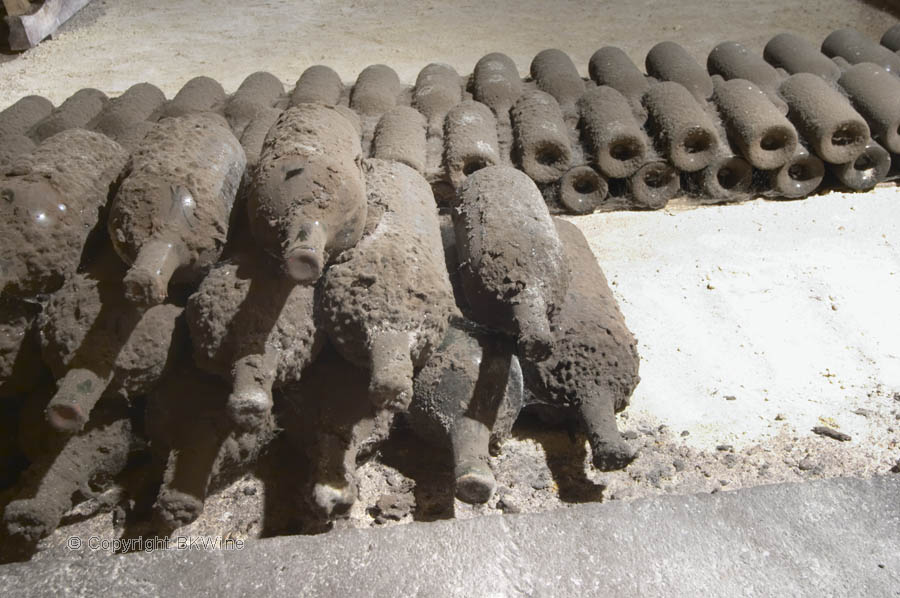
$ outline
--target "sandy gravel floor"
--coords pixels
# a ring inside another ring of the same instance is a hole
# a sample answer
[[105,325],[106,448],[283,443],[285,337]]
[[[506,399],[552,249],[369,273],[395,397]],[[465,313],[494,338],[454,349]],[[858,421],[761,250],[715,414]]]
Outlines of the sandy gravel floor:
[[[488,506],[475,508],[452,501],[440,464],[427,459],[401,438],[362,470],[362,497],[347,526],[488,513],[541,510],[583,500],[627,498],[658,492],[718,491],[748,485],[835,475],[868,475],[889,470],[900,457],[900,323],[900,192],[888,185],[865,194],[832,193],[792,202],[755,201],[740,205],[687,209],[676,206],[654,213],[611,213],[572,219],[588,236],[639,341],[642,381],[621,424],[644,454],[627,471],[600,475],[587,467],[584,441],[525,421],[492,465],[503,488]],[[447,62],[466,74],[482,54],[499,49],[513,57],[524,74],[534,53],[551,46],[566,49],[583,72],[590,54],[602,45],[621,45],[639,65],[649,47],[664,39],[676,40],[702,59],[718,40],[734,39],[759,52],[768,38],[787,27],[818,42],[834,28],[851,25],[875,38],[898,20],[879,3],[830,0],[812,3],[779,0],[700,2],[535,2],[288,2],[164,1],[96,0],[53,40],[0,65],[0,107],[27,93],[42,93],[58,103],[80,87],[93,86],[113,95],[144,79],[158,85],[171,97],[187,79],[199,74],[214,76],[230,91],[253,70],[270,70],[290,86],[307,66],[323,61],[349,81],[368,64],[383,62],[395,68],[403,80],[412,84],[419,69],[431,61]],[[205,515],[184,533],[252,536],[264,533],[267,484],[248,476],[209,501]],[[112,514],[86,520],[77,514],[45,544],[56,545],[73,532],[122,533],[122,521]],[[845,444],[813,435],[811,428],[824,424],[852,435]]]

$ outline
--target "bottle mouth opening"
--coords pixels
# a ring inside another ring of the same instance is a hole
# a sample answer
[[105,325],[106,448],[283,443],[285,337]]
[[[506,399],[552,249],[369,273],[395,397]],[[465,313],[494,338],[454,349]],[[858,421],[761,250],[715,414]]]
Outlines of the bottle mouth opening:
[[642,177],[643,184],[651,189],[661,189],[667,187],[673,179],[674,175],[673,171],[665,165],[656,165],[648,168]]
[[324,266],[324,259],[321,253],[312,248],[306,247],[299,247],[290,251],[285,260],[285,264],[288,275],[296,281],[300,283],[309,283],[314,282],[320,278],[323,272]]
[[470,157],[465,160],[463,165],[462,172],[465,176],[469,176],[477,171],[489,166],[488,162],[480,156],[473,156],[475,157]]
[[762,138],[759,145],[762,150],[771,152],[780,151],[786,147],[790,140],[788,133],[779,129],[769,130]]
[[61,431],[76,431],[81,428],[84,422],[83,416],[80,410],[75,407],[68,405],[54,405],[49,407],[46,414],[48,423],[55,429]]
[[683,142],[683,146],[686,153],[691,154],[699,154],[707,151],[713,146],[713,140],[708,131],[701,129],[694,129],[686,135]]
[[862,142],[866,139],[866,134],[862,127],[857,123],[849,122],[839,126],[831,136],[831,145],[838,147],[842,147],[851,146]]
[[618,140],[611,145],[609,151],[610,156],[617,161],[626,162],[639,157],[642,153],[642,145],[634,139],[630,138],[626,138]]

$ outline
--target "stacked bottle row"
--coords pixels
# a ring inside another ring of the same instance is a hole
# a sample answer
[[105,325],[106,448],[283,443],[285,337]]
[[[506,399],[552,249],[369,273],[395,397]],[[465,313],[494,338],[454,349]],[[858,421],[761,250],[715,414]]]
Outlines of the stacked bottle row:
[[[553,219],[537,183],[518,169],[499,164],[464,174],[448,214],[441,216],[431,183],[403,157],[410,147],[378,116],[372,135],[380,157],[364,158],[366,119],[388,103],[383,69],[374,69],[352,90],[351,109],[326,104],[344,90],[324,69],[309,69],[283,110],[281,84],[266,74],[252,75],[230,99],[210,79],[194,79],[170,102],[137,102],[154,88],[145,85],[105,103],[91,120],[105,122],[104,132],[75,127],[56,132],[4,166],[0,174],[2,261],[0,371],[4,471],[29,464],[19,478],[9,478],[2,532],[26,548],[52,532],[78,496],[93,496],[146,458],[156,522],[165,531],[197,519],[208,493],[249,468],[276,441],[292,448],[282,474],[292,480],[301,461],[309,481],[298,496],[332,519],[346,512],[356,501],[356,466],[360,450],[387,437],[397,416],[409,422],[425,443],[452,456],[459,498],[473,502],[489,501],[495,487],[488,456],[505,439],[522,408],[547,404],[579,419],[591,444],[597,468],[623,468],[635,455],[616,429],[614,413],[624,408],[638,380],[635,342],[583,235],[571,224]],[[139,123],[147,123],[143,135],[116,134]],[[58,117],[64,106],[35,122]]]
[[543,50],[531,63],[529,76],[522,79],[512,59],[496,52],[481,58],[468,78],[447,65],[431,64],[422,69],[413,86],[404,85],[390,67],[376,64],[363,70],[352,85],[345,85],[335,71],[319,64],[304,71],[288,95],[280,81],[264,71],[249,76],[232,96],[206,76],[193,79],[169,102],[155,86],[140,83],[112,101],[96,89],[82,89],[57,108],[40,97],[28,96],[0,114],[0,168],[56,132],[79,127],[101,132],[131,150],[160,118],[211,110],[224,116],[245,150],[249,169],[256,165],[265,135],[285,108],[311,102],[333,107],[350,120],[359,137],[363,156],[400,161],[426,176],[443,206],[470,173],[490,165],[512,165],[524,171],[539,185],[552,210],[575,213],[620,209],[658,209],[678,195],[702,204],[736,201],[754,196],[800,198],[824,185],[862,191],[893,175],[891,158],[900,148],[900,111],[893,100],[900,89],[896,48],[900,34],[895,26],[885,33],[880,44],[851,29],[836,30],[819,46],[789,32],[772,37],[760,57],[734,41],[718,44],[708,55],[705,68],[674,42],[660,42],[645,56],[646,75],[621,49],[606,46],[594,53],[587,66],[589,78],[583,79],[571,59],[560,50]]

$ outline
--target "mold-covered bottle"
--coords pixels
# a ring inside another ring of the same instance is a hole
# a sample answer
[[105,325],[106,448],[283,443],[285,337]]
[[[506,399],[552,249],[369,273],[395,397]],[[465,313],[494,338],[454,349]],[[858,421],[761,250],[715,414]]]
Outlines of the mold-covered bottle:
[[708,73],[684,48],[675,42],[664,41],[655,45],[648,53],[645,60],[645,66],[649,75],[663,81],[672,81],[680,84],[690,91],[699,102],[704,102],[711,98],[713,91],[713,83]]
[[900,75],[900,56],[854,29],[850,28],[843,28],[834,31],[826,37],[822,44],[822,52],[827,56],[832,57],[839,56],[851,64],[866,63],[874,63],[891,73],[895,75]]
[[715,46],[708,56],[707,63],[707,69],[711,75],[720,75],[724,80],[737,79],[742,79],[752,82],[762,90],[779,110],[786,114],[787,107],[779,96],[778,91],[782,78],[776,69],[762,58],[737,42],[726,41]]
[[270,73],[263,71],[258,71],[246,77],[234,94],[227,99],[223,113],[236,137],[240,138],[248,125],[261,110],[272,108],[281,97],[284,92],[284,87],[281,81]]
[[810,73],[800,73],[788,77],[780,86],[780,93],[791,109],[788,115],[800,134],[820,158],[826,162],[842,164],[853,160],[861,154],[870,138],[870,132],[867,124],[860,114],[852,107],[848,99],[834,87],[823,79]]
[[756,168],[767,170],[779,168],[789,160],[795,152],[798,141],[796,130],[789,120],[773,105],[766,94],[751,82],[741,79],[732,79],[727,81],[717,78],[715,89],[715,103],[730,138],[735,144],[743,157]]
[[559,308],[568,286],[568,272],[563,249],[541,193],[528,175],[509,167],[496,166],[483,169],[469,177],[460,189],[453,215],[463,288],[474,318],[480,323],[517,338],[520,356],[536,359],[546,355],[551,347],[552,337],[549,321],[550,315]]
[[894,153],[900,153],[900,102],[900,79],[874,64],[868,63],[860,63],[849,68],[839,77],[839,84],[848,95],[853,105],[866,120],[870,128],[871,134],[884,148]]
[[802,198],[814,192],[822,182],[825,174],[825,166],[822,160],[810,152],[804,144],[798,144],[793,157],[783,166],[767,173],[768,194],[789,199]]
[[367,209],[363,176],[360,168],[361,156],[360,137],[349,121],[333,108],[313,103],[302,103],[283,112],[266,137],[249,193],[247,205],[251,231],[258,244],[280,263],[286,275],[303,284],[314,284],[321,276],[327,263],[340,252],[354,246],[362,235]]
[[446,176],[454,188],[459,187],[468,176],[483,168],[500,164],[497,122],[491,110],[485,105],[475,101],[463,101],[448,112],[444,126],[444,148],[443,159]]
[[51,114],[54,109],[53,104],[47,99],[41,96],[29,95],[20,99],[10,106],[0,112],[0,138],[10,135],[26,135],[33,126]]
[[472,87],[473,99],[489,107],[499,121],[508,123],[509,111],[518,98],[522,91],[522,82],[515,64],[507,55],[500,53],[490,53],[479,60],[474,69]]
[[811,42],[804,38],[792,33],[780,33],[772,38],[765,46],[763,54],[765,60],[775,67],[784,69],[789,74],[804,72],[812,73],[831,81],[835,81],[840,77],[841,69]]
[[321,348],[325,334],[314,318],[315,304],[315,286],[297,284],[294,280],[282,276],[263,254],[250,250],[239,253],[233,260],[221,263],[212,269],[189,299],[186,308],[186,317],[198,366],[225,379],[231,387],[226,406],[233,421],[244,429],[254,429],[264,424],[270,416],[273,403],[272,388],[300,379],[303,369],[313,361]]
[[649,140],[632,112],[627,99],[617,90],[608,86],[600,86],[586,92],[580,100],[581,126],[591,151],[592,163],[606,176],[612,178],[624,178],[630,176],[645,162],[649,144]]
[[365,116],[380,116],[395,106],[403,87],[396,72],[388,66],[381,64],[367,66],[359,75],[350,95],[350,108]]
[[103,108],[109,99],[102,91],[90,88],[86,88],[78,91],[66,100],[48,115],[34,125],[27,133],[35,142],[39,143],[60,132],[71,129],[80,128],[86,128],[88,124]]
[[830,168],[841,184],[854,191],[863,191],[871,189],[880,182],[884,180],[891,168],[892,160],[890,153],[874,140],[869,140],[863,152],[853,161],[843,164],[836,164]]
[[0,288],[3,294],[26,297],[55,291],[76,272],[89,237],[100,222],[111,190],[116,183],[127,159],[127,152],[118,144],[101,134],[80,129],[70,129],[50,138],[30,153],[15,160],[0,180],[0,259]]
[[422,69],[418,75],[413,93],[413,106],[426,117],[429,134],[440,133],[447,113],[462,100],[462,84],[460,76],[454,68],[446,64],[432,63]]
[[542,403],[574,411],[577,419],[583,426],[591,446],[594,466],[602,470],[621,469],[636,457],[636,452],[621,436],[615,423],[615,413],[625,408],[640,379],[638,374],[639,362],[635,338],[628,328],[616,301],[587,241],[575,225],[555,218],[555,224],[564,247],[571,274],[571,281],[564,301],[552,320],[552,354],[542,361],[523,360],[528,402]]
[[596,51],[589,60],[589,76],[597,85],[611,87],[621,93],[628,101],[635,115],[642,124],[647,115],[642,103],[643,96],[648,91],[650,86],[648,80],[623,50],[617,47],[607,46]]
[[607,179],[589,165],[579,165],[570,169],[560,178],[558,186],[558,199],[568,212],[575,214],[588,214],[599,208],[608,195],[609,187]]
[[442,338],[455,305],[444,259],[436,207],[431,188],[422,176],[401,163],[370,160],[365,163],[369,210],[382,212],[374,229],[352,249],[343,253],[326,273],[322,301],[323,323],[332,342],[340,354],[350,362],[372,371],[369,398],[378,407],[396,411],[405,410],[412,398],[412,381],[414,369],[422,366]]
[[538,88],[554,97],[564,112],[568,114],[574,113],[577,100],[584,93],[585,85],[570,57],[563,51],[556,49],[547,49],[538,53],[533,60],[530,67],[531,74]]
[[339,76],[333,69],[324,65],[312,65],[302,73],[295,86],[290,98],[290,106],[293,107],[303,103],[318,103],[328,106],[335,106],[340,100],[343,89],[343,85]]
[[130,455],[140,444],[132,429],[132,422],[128,412],[121,404],[112,404],[101,409],[88,428],[62,442],[58,448],[36,458],[25,474],[14,499],[7,505],[3,514],[3,522],[9,539],[20,546],[32,549],[39,540],[51,534],[59,525],[65,513],[72,508],[74,495],[79,492],[87,496],[95,494],[97,482],[108,483],[126,467]]
[[421,173],[425,172],[427,151],[426,136],[426,130],[427,124],[424,116],[420,112],[413,108],[405,106],[397,106],[383,115],[376,126],[374,134],[372,157],[379,159],[400,162]]
[[121,280],[123,269],[119,264],[106,268],[94,268],[89,272],[76,275],[51,297],[38,319],[43,358],[58,381],[56,392],[46,408],[47,420],[57,430],[67,433],[77,432],[86,425],[97,402],[104,396],[120,396],[127,399],[143,395],[151,390],[177,356],[179,346],[187,339],[180,318],[182,308],[169,304],[156,305],[146,310],[139,309],[125,300]]
[[167,298],[169,282],[173,279],[195,283],[207,268],[217,261],[225,245],[231,208],[244,172],[246,159],[243,149],[221,116],[202,113],[162,120],[146,135],[132,155],[125,170],[125,176],[112,203],[108,223],[109,234],[117,253],[131,266],[124,279],[127,298],[137,304],[156,305]]
[[154,513],[165,527],[172,529],[191,523],[201,514],[208,494],[234,480],[249,470],[275,435],[275,424],[271,415],[252,430],[238,429],[227,417],[224,402],[228,392],[227,387],[215,378],[196,369],[188,359],[164,378],[147,400],[145,426],[154,458],[163,470],[163,477],[154,506]]
[[287,386],[280,394],[282,408],[278,420],[290,445],[300,455],[306,457],[310,483],[301,490],[306,493],[305,497],[324,518],[333,519],[346,515],[358,499],[357,465],[363,453],[370,453],[372,447],[388,436],[394,413],[378,409],[368,400],[370,373],[347,362],[331,347],[326,345],[320,357],[306,370],[302,382]]
[[522,94],[510,112],[515,138],[514,154],[523,171],[538,183],[549,183],[557,180],[569,169],[572,159],[572,149],[562,111],[554,96],[538,90],[534,90]]
[[160,107],[154,120],[170,117],[179,117],[197,113],[210,112],[221,114],[223,113],[226,100],[226,95],[220,83],[209,77],[199,76],[188,81],[173,98]]
[[695,172],[707,166],[714,156],[719,140],[714,124],[707,113],[686,88],[675,82],[663,82],[653,85],[644,97],[644,103],[648,111],[650,128],[661,151],[675,167],[684,172]]
[[496,481],[489,465],[490,450],[510,436],[512,427],[524,401],[523,374],[511,340],[493,334],[466,319],[454,318],[441,344],[415,378],[415,398],[410,408],[409,419],[411,426],[422,439],[449,452],[453,463],[456,496],[464,502],[486,503],[495,491]]
[[162,91],[154,85],[147,83],[139,83],[132,86],[121,95],[110,100],[86,127],[106,135],[130,151],[134,149],[146,133],[152,128],[153,124],[150,120],[153,115],[164,103],[166,99]]

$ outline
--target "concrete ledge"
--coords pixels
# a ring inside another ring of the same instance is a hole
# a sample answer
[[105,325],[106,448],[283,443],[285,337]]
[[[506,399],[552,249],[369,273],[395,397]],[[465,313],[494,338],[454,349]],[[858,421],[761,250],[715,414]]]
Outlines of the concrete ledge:
[[114,557],[84,549],[54,558],[0,567],[0,596],[82,595],[206,595],[225,590],[229,595],[288,596],[599,596],[604,595],[684,596],[900,596],[900,475],[865,480],[842,478],[798,484],[773,485],[709,495],[667,496],[630,502],[580,505],[546,514],[483,517],[475,520],[420,523],[377,530],[346,530],[315,537],[284,537],[250,542],[243,550],[165,550]]

